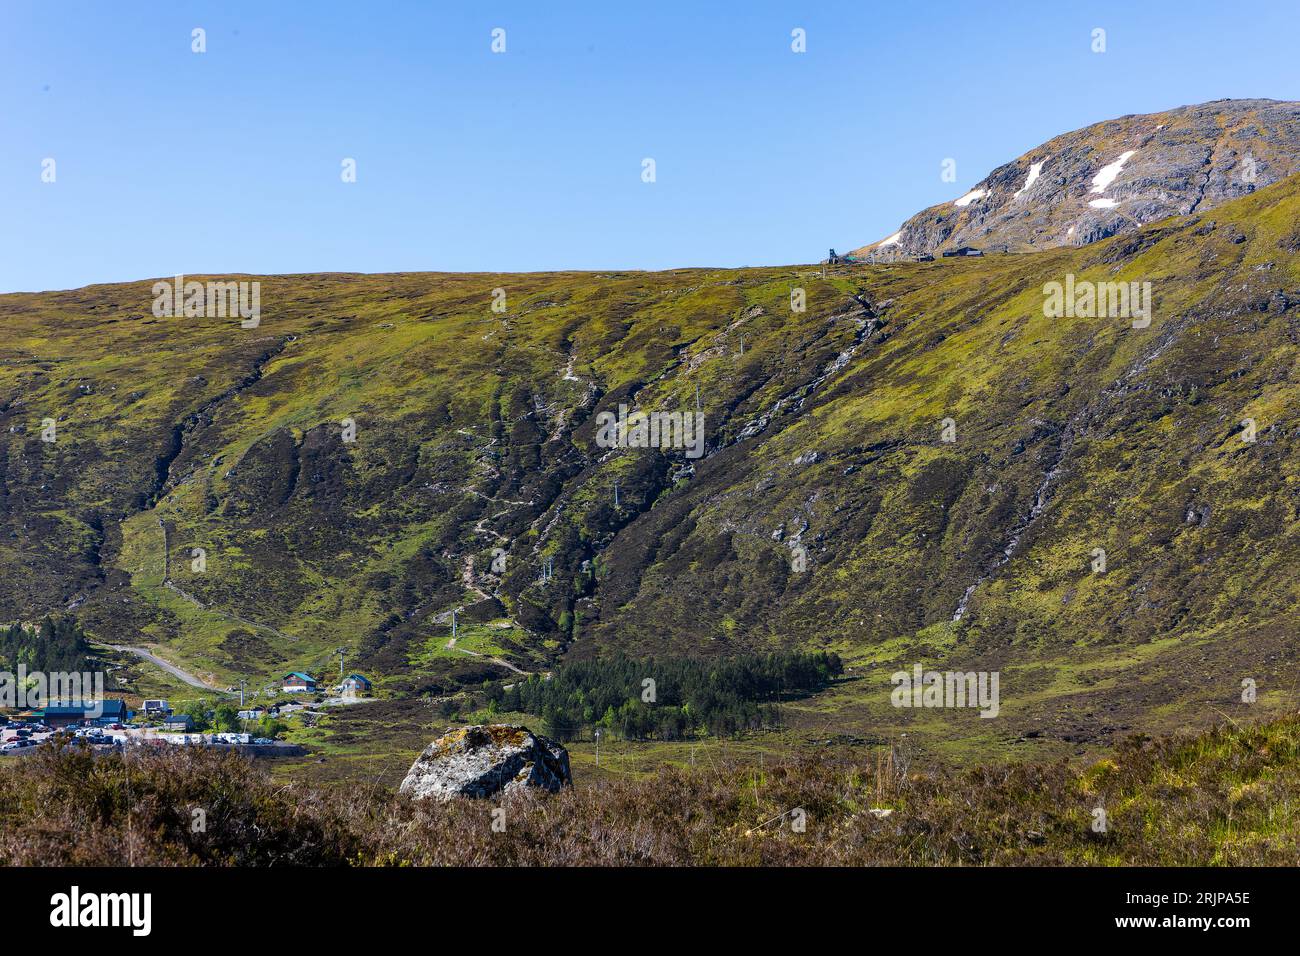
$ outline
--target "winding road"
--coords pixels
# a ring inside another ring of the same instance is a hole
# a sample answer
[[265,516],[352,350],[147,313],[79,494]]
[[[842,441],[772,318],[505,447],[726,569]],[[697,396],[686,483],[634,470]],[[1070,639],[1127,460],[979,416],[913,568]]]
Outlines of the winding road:
[[220,688],[208,683],[176,666],[158,657],[144,648],[138,647],[114,645],[105,645],[113,650],[130,653],[152,663],[171,675],[176,677],[188,685],[196,688],[225,693],[224,689]]

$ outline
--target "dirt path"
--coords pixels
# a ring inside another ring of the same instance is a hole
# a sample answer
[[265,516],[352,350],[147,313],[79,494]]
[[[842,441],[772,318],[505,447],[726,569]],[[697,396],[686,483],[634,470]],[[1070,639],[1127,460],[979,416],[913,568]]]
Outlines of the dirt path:
[[208,683],[194,675],[158,657],[144,648],[138,647],[115,645],[106,645],[114,650],[133,654],[153,664],[192,687],[224,693],[225,690]]
[[465,654],[483,659],[499,665],[506,668],[511,671],[522,676],[531,676],[532,672],[526,671],[507,661],[499,657],[489,656],[463,648],[453,648],[453,644],[449,642],[448,647],[459,651]]

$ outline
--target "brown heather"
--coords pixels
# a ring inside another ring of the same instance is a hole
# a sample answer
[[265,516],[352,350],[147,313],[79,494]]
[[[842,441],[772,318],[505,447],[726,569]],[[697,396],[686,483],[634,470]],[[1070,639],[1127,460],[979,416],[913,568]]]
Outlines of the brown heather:
[[[1195,737],[1125,740],[1112,757],[1087,767],[1059,763],[900,773],[886,751],[856,763],[834,756],[812,756],[781,764],[664,769],[652,775],[582,786],[555,796],[523,796],[506,801],[506,831],[491,832],[493,801],[412,804],[385,789],[327,788],[273,783],[259,767],[236,755],[186,749],[98,756],[69,746],[11,760],[0,780],[0,861],[12,865],[730,865],[1293,865],[1300,861],[1300,715],[1247,727],[1223,726]],[[1092,832],[1093,808],[1107,809],[1107,833]],[[806,812],[805,832],[793,832],[790,812],[799,807]],[[194,809],[206,811],[206,832],[191,832]],[[875,807],[894,810],[883,817],[868,812]]]

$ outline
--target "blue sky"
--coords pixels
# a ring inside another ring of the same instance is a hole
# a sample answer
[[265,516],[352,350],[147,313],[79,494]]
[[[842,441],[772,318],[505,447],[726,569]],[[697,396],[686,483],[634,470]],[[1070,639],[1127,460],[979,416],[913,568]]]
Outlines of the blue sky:
[[[1052,136],[1103,119],[1225,97],[1300,99],[1294,44],[1300,21],[1296,2],[1011,3],[957,2],[690,3],[294,2],[88,2],[0,0],[0,291],[43,290],[184,273],[455,270],[501,271],[761,265],[806,262],[883,237],[919,208],[960,195],[993,168]],[[1107,53],[1090,51],[1093,28],[1107,30]],[[207,53],[190,52],[194,27],[206,29]],[[957,183],[941,182],[940,163],[957,159]],[[343,158],[357,161],[357,183],[340,181]],[[491,53],[491,32],[506,29],[506,53]],[[790,51],[794,28],[806,30],[807,53]],[[645,157],[656,160],[656,183],[641,182]],[[41,182],[44,159],[55,159],[56,182]]]

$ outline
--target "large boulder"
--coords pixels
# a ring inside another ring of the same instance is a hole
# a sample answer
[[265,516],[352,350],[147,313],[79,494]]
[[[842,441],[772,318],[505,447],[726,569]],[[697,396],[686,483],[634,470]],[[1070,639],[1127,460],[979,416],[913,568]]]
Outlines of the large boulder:
[[569,758],[565,748],[521,726],[501,725],[474,725],[449,731],[429,745],[415,761],[398,790],[416,799],[430,798],[445,800],[457,796],[481,798],[535,787],[554,792],[571,783]]

